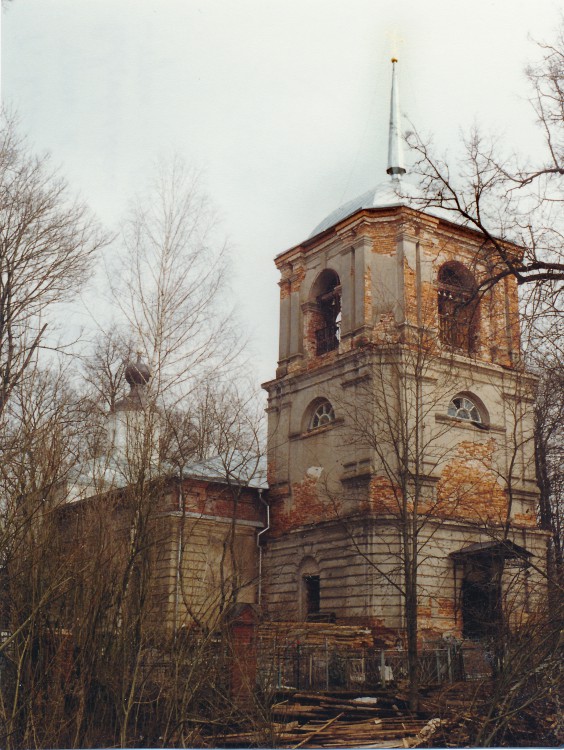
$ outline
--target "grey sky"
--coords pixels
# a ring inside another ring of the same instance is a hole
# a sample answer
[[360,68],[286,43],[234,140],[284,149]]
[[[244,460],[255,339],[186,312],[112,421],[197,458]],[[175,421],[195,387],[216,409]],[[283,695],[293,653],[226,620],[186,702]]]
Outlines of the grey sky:
[[253,343],[257,377],[268,380],[274,373],[277,348],[278,287],[272,257],[302,239],[333,209],[385,177],[391,54],[398,55],[402,112],[423,132],[431,133],[438,150],[455,151],[460,131],[479,121],[503,136],[509,148],[533,154],[541,141],[527,97],[523,68],[538,52],[528,37],[550,39],[559,21],[560,4],[551,0],[475,0],[471,3],[436,0],[347,0],[50,0],[12,0],[2,13],[2,92],[4,103],[18,111],[22,127],[38,150],[49,150],[74,188],[79,191],[105,223],[114,224],[156,158],[176,151],[205,171],[207,187],[234,248],[234,289]]

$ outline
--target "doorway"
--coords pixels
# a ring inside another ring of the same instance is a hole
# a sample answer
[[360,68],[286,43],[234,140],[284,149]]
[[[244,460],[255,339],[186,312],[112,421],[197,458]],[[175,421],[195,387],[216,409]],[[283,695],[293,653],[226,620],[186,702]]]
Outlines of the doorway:
[[483,560],[467,563],[461,588],[461,598],[462,630],[463,637],[475,640],[483,639],[495,636],[498,631],[501,619],[501,586],[500,577],[492,558]]

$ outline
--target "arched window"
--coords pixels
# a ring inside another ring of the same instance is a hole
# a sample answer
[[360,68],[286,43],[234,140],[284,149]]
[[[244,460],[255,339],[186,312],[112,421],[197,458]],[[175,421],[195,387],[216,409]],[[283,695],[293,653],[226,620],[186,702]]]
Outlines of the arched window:
[[335,415],[333,407],[329,401],[324,399],[317,403],[317,404],[311,415],[309,423],[309,429],[312,430],[326,425],[335,421]]
[[483,424],[484,420],[481,411],[474,401],[464,395],[458,395],[451,400],[448,409],[448,415],[455,418],[479,424]]
[[338,348],[340,337],[341,303],[341,289],[339,277],[333,270],[326,269],[318,277],[313,287],[311,298],[315,305],[313,321],[314,325],[316,355],[321,355]]
[[476,284],[473,276],[463,265],[457,262],[448,262],[441,267],[438,277],[438,297],[439,331],[440,339],[446,346],[466,352],[471,353],[476,350],[479,319],[479,307],[476,295]]

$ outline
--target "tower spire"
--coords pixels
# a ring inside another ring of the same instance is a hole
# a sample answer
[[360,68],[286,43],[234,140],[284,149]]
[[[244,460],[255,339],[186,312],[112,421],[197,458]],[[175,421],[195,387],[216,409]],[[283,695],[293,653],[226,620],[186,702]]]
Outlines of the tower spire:
[[397,58],[392,58],[392,83],[390,109],[389,134],[388,157],[388,164],[387,173],[394,178],[396,178],[406,173],[404,165],[400,128],[399,95],[396,77],[396,68]]

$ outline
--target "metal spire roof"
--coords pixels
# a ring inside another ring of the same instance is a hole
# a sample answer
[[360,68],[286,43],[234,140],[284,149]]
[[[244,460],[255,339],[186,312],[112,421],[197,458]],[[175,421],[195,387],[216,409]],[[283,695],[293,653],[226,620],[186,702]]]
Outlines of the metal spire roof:
[[375,187],[336,209],[317,225],[310,235],[311,238],[360,210],[370,208],[380,208],[404,205],[409,205],[411,198],[417,197],[418,191],[413,185],[404,182],[400,179],[406,172],[404,164],[400,124],[399,99],[396,71],[397,58],[392,58],[392,80],[388,144],[388,167],[386,171],[391,177],[380,183]]
[[389,137],[388,150],[388,164],[387,173],[393,176],[406,174],[406,170],[404,166],[403,153],[400,128],[399,96],[396,73],[397,58],[392,58],[392,83],[390,107]]

